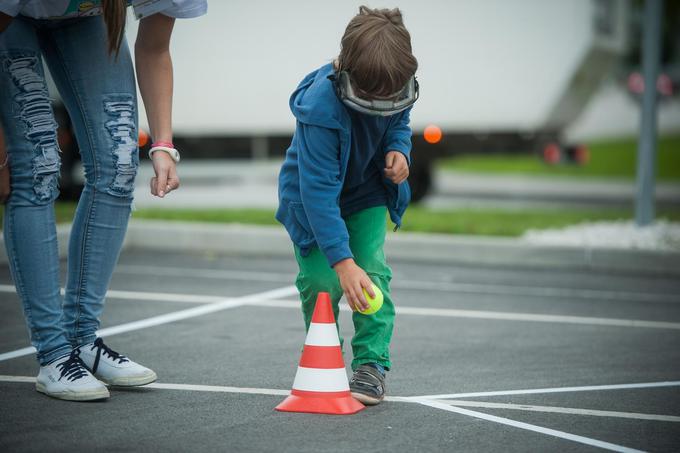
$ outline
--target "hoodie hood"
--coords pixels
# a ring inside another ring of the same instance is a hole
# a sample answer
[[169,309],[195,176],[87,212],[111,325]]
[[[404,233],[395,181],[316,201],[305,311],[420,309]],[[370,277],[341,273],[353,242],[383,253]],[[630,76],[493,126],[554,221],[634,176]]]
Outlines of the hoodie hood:
[[300,83],[291,96],[289,101],[291,110],[296,119],[302,123],[317,126],[334,129],[347,129],[350,120],[344,106],[337,97],[332,82],[328,77],[334,74],[333,64],[329,63],[307,75]]

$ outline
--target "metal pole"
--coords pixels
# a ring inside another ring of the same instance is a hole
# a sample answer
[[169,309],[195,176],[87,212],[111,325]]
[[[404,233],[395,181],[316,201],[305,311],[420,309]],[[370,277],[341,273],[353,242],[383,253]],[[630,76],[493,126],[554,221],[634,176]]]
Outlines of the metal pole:
[[643,47],[642,51],[644,87],[637,158],[637,191],[635,203],[635,214],[636,224],[639,228],[653,222],[655,216],[654,205],[654,198],[657,134],[657,113],[656,109],[657,99],[656,81],[658,76],[661,47],[661,22],[663,7],[663,0],[646,0],[644,8],[643,39]]

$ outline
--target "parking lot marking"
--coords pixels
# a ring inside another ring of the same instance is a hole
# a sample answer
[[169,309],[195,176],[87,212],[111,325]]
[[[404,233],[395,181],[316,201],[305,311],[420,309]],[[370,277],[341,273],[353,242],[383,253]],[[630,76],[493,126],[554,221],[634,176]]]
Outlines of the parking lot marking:
[[[616,318],[589,317],[565,315],[550,315],[544,314],[455,309],[397,306],[395,311],[400,315],[412,315],[495,320],[510,321],[592,325],[616,327],[661,329],[680,330],[680,323],[676,322],[656,321]],[[299,309],[299,301],[281,300],[278,298],[297,294],[295,289],[275,297],[257,298],[243,301],[243,296],[229,299],[217,296],[207,296],[187,294],[110,290],[106,293],[108,298],[125,300],[198,303],[203,304],[227,303],[232,300],[237,300],[236,306],[242,306],[247,305]],[[8,285],[0,285],[0,292],[15,292],[15,287]],[[351,311],[345,304],[340,304],[340,310]],[[7,359],[4,354],[0,354],[0,361]],[[25,351],[33,352],[32,348],[26,348]]]
[[581,386],[546,388],[515,390],[480,392],[459,393],[453,394],[423,395],[418,398],[437,400],[443,399],[466,398],[494,396],[524,395],[529,394],[561,393],[591,391],[620,390],[668,387],[673,387],[680,386],[680,381],[663,381],[661,382],[635,383],[627,384],[601,385]]
[[641,452],[638,450],[615,444],[548,428],[543,427],[502,417],[495,416],[450,405],[427,399],[412,399],[416,402],[423,405],[472,417],[522,429],[556,437],[596,447],[619,452]]
[[0,382],[4,382],[25,383],[33,383],[37,380],[36,379],[35,377],[23,376],[0,375]]
[[295,277],[295,273],[286,273],[251,271],[236,271],[232,270],[204,268],[200,269],[189,269],[177,267],[165,266],[155,266],[133,265],[121,264],[116,267],[115,273],[138,275],[168,276],[226,280],[224,279],[278,283],[288,283],[294,281]]
[[562,315],[553,315],[475,310],[447,309],[412,307],[402,307],[396,306],[397,314],[425,315],[436,316],[444,316],[464,318],[487,319],[513,321],[541,322],[567,324],[578,324],[621,327],[632,327],[666,329],[680,329],[680,323],[671,322],[653,321],[631,319],[611,318],[589,317]]
[[646,420],[670,422],[680,422],[680,417],[675,416],[640,413],[609,411],[551,406],[542,406],[522,404],[514,404],[472,401],[456,400],[432,400],[445,404],[461,407],[472,407],[481,408],[504,409],[537,412],[553,413],[606,417]]
[[0,361],[4,361],[32,354],[36,352],[36,349],[31,346],[0,354]]
[[[426,406],[498,423],[573,441],[580,443],[610,450],[624,452],[639,452],[637,450],[618,445],[539,426],[469,410],[444,403],[427,399],[419,399],[415,397],[404,398],[394,397],[388,400],[399,402],[417,403]],[[143,387],[170,390],[177,390],[211,392],[249,394],[272,395],[284,396],[290,394],[289,390],[250,388],[245,388],[222,386],[153,383]],[[22,376],[0,376],[0,382],[11,382],[28,383],[35,382],[35,378]]]
[[[148,318],[102,329],[97,332],[97,336],[104,337],[131,331],[143,329],[216,312],[245,305],[261,299],[283,297],[289,296],[293,294],[297,294],[297,289],[293,286],[288,286],[249,295],[227,299],[223,298],[219,301],[195,307]],[[0,361],[7,360],[31,354],[35,352],[33,346],[0,354]]]
[[594,289],[582,289],[551,287],[467,283],[413,281],[407,280],[395,281],[395,288],[418,290],[426,290],[463,293],[511,296],[526,296],[550,298],[571,298],[605,300],[649,302],[664,302],[679,303],[680,299],[677,295],[634,291],[629,292]]
[[[387,396],[386,401],[423,404],[423,401],[431,401],[445,405],[461,407],[472,407],[498,409],[505,409],[536,412],[559,413],[573,415],[580,415],[621,418],[671,422],[680,422],[680,417],[666,415],[624,412],[562,407],[529,405],[460,400],[434,400],[429,397],[415,396],[411,397],[397,396]],[[267,395],[278,395],[285,396],[290,394],[290,390],[212,385],[179,384],[174,383],[152,383],[142,387],[166,390],[177,390],[222,393],[252,394]],[[35,383],[36,377],[22,376],[0,375],[0,382],[21,383]],[[612,386],[597,386],[601,388]]]
[[[616,412],[542,406],[517,405],[468,401],[440,401],[422,397],[408,397],[392,396],[384,399],[393,402],[413,403],[502,424],[609,450],[624,452],[638,452],[638,450],[615,444],[551,429],[514,420],[465,409],[458,406],[467,406],[505,409],[536,410],[542,412],[554,412],[575,415],[593,415],[597,416],[631,418],[658,421],[669,421],[676,422],[680,421],[680,417],[646,414]],[[290,390],[243,387],[162,383],[153,383],[140,388],[151,388],[163,390],[173,390],[224,393],[247,394],[285,396],[290,394]],[[36,382],[36,377],[0,375],[0,382],[21,383],[32,383]],[[631,384],[627,387],[619,386],[589,386],[593,389],[629,388],[630,385],[644,385],[648,388],[660,384],[669,383],[649,383],[645,384]]]
[[[120,290],[108,290],[107,295],[108,298],[123,299],[130,299],[138,301],[157,301],[187,303],[198,303],[202,304],[218,302],[226,299],[222,296],[196,295],[192,294],[170,293],[134,291]],[[16,293],[16,288],[12,285],[0,285],[0,292],[11,293]],[[60,292],[63,297],[65,292],[64,288],[60,288]]]
[[190,391],[213,392],[229,393],[248,394],[275,395],[286,396],[290,394],[290,390],[269,389],[259,388],[220,386],[200,385],[178,384],[173,384],[153,383],[146,386],[145,387],[169,390],[183,390]]
[[[561,315],[551,315],[527,313],[503,312],[480,310],[472,310],[414,307],[396,305],[395,310],[398,315],[414,315],[444,317],[501,320],[506,321],[516,321],[539,322],[570,324],[595,325],[602,326],[647,328],[680,330],[680,323],[629,319],[588,317]],[[299,309],[299,302],[282,300],[269,299],[251,303],[247,305]],[[346,304],[341,304],[339,308],[343,311],[351,311]]]
[[[288,396],[291,390],[241,387],[210,385],[179,384],[173,383],[159,383],[155,382],[137,388],[154,388],[164,390],[175,390],[222,393],[252,394]],[[36,377],[23,376],[0,375],[0,382],[17,383],[35,383]],[[394,402],[417,403],[409,397],[391,396],[387,396],[384,400]]]
[[[680,299],[677,295],[671,294],[631,291],[617,291],[597,289],[581,289],[553,287],[469,283],[438,281],[431,281],[396,279],[391,282],[391,287],[395,289],[418,290],[424,290],[459,293],[543,297],[553,297],[650,302],[663,302],[680,303]],[[294,281],[295,272],[286,273],[251,271],[241,271],[210,269],[187,269],[178,267],[164,266],[125,265],[121,264],[116,269],[116,273],[139,275],[190,277],[212,279],[227,279],[278,283]]]
[[201,304],[206,303],[212,303],[225,300],[225,297],[221,296],[198,295],[190,294],[166,293],[117,290],[109,290],[106,295],[108,298],[127,299],[131,299],[139,301],[159,301],[185,303],[197,303]]

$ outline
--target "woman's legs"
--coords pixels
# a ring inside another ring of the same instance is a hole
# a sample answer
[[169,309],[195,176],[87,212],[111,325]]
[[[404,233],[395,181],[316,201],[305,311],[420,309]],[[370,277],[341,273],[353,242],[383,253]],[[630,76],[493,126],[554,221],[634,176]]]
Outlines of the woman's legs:
[[122,246],[130,215],[135,178],[139,162],[137,142],[137,113],[136,90],[132,64],[127,44],[124,39],[118,56],[107,54],[106,33],[102,18],[98,16],[74,21],[62,26],[49,28],[40,38],[47,62],[73,123],[85,170],[86,183],[77,207],[69,244],[67,281],[64,308],[64,328],[73,347],[91,343],[95,340],[106,293]]
[[16,17],[0,38],[0,116],[5,136],[11,174],[11,195],[5,207],[4,234],[12,274],[30,332],[31,342],[38,352],[37,357],[40,364],[44,365],[70,352],[71,348],[62,326],[62,299],[60,294],[58,249],[53,205],[58,193],[58,180],[60,161],[56,132],[57,126],[53,116],[43,72],[39,45],[35,29],[31,22]]

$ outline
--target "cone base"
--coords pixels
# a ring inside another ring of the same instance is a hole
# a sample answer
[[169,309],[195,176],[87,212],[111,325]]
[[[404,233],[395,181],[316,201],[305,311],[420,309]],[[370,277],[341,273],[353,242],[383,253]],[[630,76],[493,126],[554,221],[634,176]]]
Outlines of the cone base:
[[365,408],[362,403],[350,396],[336,397],[317,397],[290,395],[274,409],[278,411],[291,412],[316,413],[323,414],[346,415],[357,413]]

